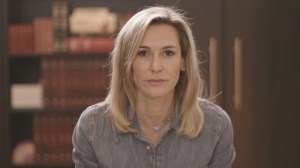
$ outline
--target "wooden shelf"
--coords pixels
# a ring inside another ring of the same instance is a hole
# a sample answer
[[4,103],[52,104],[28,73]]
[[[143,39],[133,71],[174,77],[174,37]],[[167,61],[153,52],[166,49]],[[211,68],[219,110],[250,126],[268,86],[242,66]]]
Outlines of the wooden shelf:
[[43,164],[39,164],[35,165],[12,165],[11,168],[73,168],[76,166],[72,165],[66,165],[50,164],[49,165]]
[[74,53],[65,52],[61,53],[52,53],[46,54],[48,53],[42,54],[33,53],[15,54],[9,54],[9,58],[12,59],[16,59],[33,58],[37,58],[54,57],[102,57],[107,58],[109,55],[110,54],[105,52],[101,53],[91,53],[93,52],[87,53]]
[[80,113],[85,109],[83,108],[66,109],[39,109],[31,108],[33,109],[27,108],[29,109],[10,109],[9,112],[11,114],[25,114],[42,113]]

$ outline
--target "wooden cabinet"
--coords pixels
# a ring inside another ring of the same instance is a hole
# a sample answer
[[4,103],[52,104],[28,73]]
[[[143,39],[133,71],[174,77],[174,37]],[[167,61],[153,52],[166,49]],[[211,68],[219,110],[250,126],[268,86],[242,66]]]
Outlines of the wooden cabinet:
[[[268,87],[269,85],[269,61],[268,34],[265,33],[268,31],[268,18],[264,13],[270,10],[266,5],[271,3],[267,3],[260,1],[241,1],[229,0],[226,5],[226,21],[224,27],[226,32],[224,44],[226,57],[227,59],[223,62],[225,65],[223,76],[225,94],[224,95],[224,108],[231,112],[231,117],[234,125],[235,139],[235,144],[237,155],[235,166],[247,168],[256,167],[268,167],[269,155],[270,128],[271,120],[267,119],[270,114],[268,97],[270,92]],[[234,47],[240,47],[241,52],[240,56],[242,60],[239,62],[235,62],[236,57],[238,57]],[[235,96],[240,96],[240,102],[235,102]],[[236,76],[237,71],[240,71],[240,76]],[[241,103],[239,110],[236,103]],[[236,66],[235,63],[240,64],[240,67]],[[240,83],[240,89],[236,88]]]
[[[299,16],[300,8],[299,1],[290,0],[284,1],[249,0],[249,1],[228,0],[225,4],[224,32],[225,32],[223,44],[226,57],[223,63],[225,67],[222,80],[224,83],[224,108],[229,111],[234,125],[235,137],[235,145],[237,152],[237,158],[235,163],[235,167],[251,168],[280,167],[300,167],[296,160],[299,147],[299,135],[295,132],[299,132],[299,128],[292,124],[297,122],[299,118],[298,108],[295,106],[296,100],[299,100],[299,77],[300,72],[299,51]],[[242,42],[241,49],[241,90],[235,89],[235,72],[239,69],[234,69],[234,63],[235,53],[233,48],[236,37]],[[242,106],[239,110],[235,108],[234,96],[236,95],[235,91],[240,92]]]

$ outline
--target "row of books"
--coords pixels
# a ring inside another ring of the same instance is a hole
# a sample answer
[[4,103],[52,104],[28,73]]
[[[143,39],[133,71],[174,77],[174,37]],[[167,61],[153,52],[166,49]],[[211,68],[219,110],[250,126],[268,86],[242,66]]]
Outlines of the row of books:
[[32,129],[33,136],[33,140],[35,147],[35,155],[34,160],[36,164],[72,164],[72,147],[73,149],[72,140],[72,136],[73,130],[78,119],[78,113],[57,113],[54,112],[50,113],[35,113],[33,117],[33,131]]
[[53,23],[51,18],[45,18],[35,18],[33,25],[29,24],[16,24],[10,25],[9,30],[9,52],[13,54],[35,53],[40,54],[46,53],[61,52],[65,51],[78,53],[79,52],[93,52],[106,53],[112,51],[114,44],[114,38],[110,37],[67,37],[63,39],[58,40],[57,34],[53,36],[53,32],[52,25]]
[[40,53],[67,52],[109,52],[113,49],[114,43],[113,35],[121,28],[132,15],[131,11],[123,14],[118,14],[110,11],[110,9],[105,7],[76,7],[70,15],[68,1],[64,0],[54,0],[52,3],[52,17],[35,17],[31,23],[10,24],[8,30],[9,52],[13,54],[33,53],[42,54]]
[[100,101],[105,97],[109,83],[109,70],[107,64],[106,58],[96,57],[92,58],[82,57],[73,57],[69,58],[61,57],[46,57],[42,59],[41,68],[41,75],[43,91],[44,95],[43,106],[46,108],[64,109],[77,108],[82,108]]
[[31,23],[27,23],[11,24],[8,29],[9,52],[13,54],[34,53],[40,54],[41,53],[63,52],[67,51],[68,24],[69,6],[68,1],[64,0],[53,0],[52,3],[52,16],[46,17],[35,17]]

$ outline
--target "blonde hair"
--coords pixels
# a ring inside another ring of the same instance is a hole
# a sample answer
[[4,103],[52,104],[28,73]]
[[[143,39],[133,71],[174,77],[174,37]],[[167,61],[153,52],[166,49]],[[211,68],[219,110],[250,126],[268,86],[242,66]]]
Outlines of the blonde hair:
[[132,70],[132,64],[143,38],[145,32],[149,25],[156,24],[166,24],[174,26],[177,31],[185,64],[185,71],[180,73],[180,77],[175,89],[174,99],[176,103],[180,103],[179,108],[181,122],[177,133],[193,138],[197,136],[201,132],[204,121],[204,116],[202,112],[197,98],[202,94],[203,86],[198,65],[197,53],[194,39],[186,17],[178,10],[170,7],[149,7],[135,14],[123,27],[116,38],[115,47],[111,54],[111,67],[112,73],[109,93],[105,100],[106,103],[110,112],[110,116],[115,129],[121,132],[130,132],[135,131],[130,127],[131,122],[125,108],[130,104],[133,109],[136,104],[135,90],[133,81]]

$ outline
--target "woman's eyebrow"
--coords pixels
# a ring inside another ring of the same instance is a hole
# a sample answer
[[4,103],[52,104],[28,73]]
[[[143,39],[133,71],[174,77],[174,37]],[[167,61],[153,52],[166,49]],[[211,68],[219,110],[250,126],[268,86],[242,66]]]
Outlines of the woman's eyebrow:
[[169,46],[167,46],[163,47],[163,49],[176,48],[178,47],[171,45]]
[[[167,45],[169,46],[165,46],[161,49],[177,48],[178,47],[171,45]],[[143,48],[147,49],[151,48],[148,46],[142,45],[140,46],[139,47],[139,48]]]
[[150,47],[144,45],[140,45],[142,46],[139,46],[139,48],[142,48],[149,49]]

